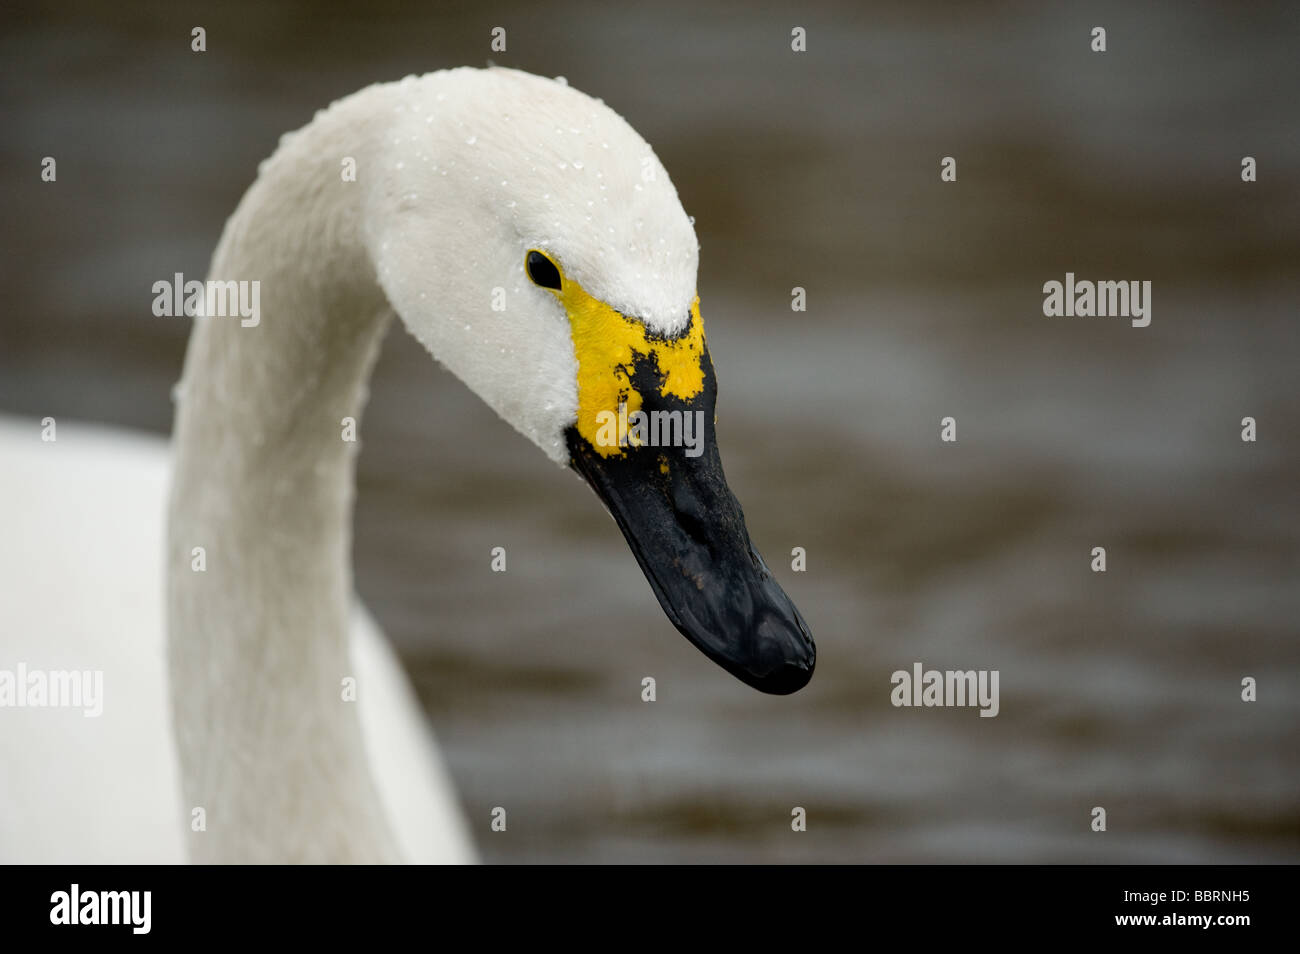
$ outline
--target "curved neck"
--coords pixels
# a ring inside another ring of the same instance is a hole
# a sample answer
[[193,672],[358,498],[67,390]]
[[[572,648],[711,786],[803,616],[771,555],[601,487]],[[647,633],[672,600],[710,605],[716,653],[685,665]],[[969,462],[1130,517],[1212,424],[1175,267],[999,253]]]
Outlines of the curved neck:
[[[172,707],[187,813],[203,808],[207,831],[188,833],[195,860],[355,861],[392,860],[399,856],[367,763],[355,702],[345,700],[344,681],[349,678],[348,619],[353,590],[350,555],[355,443],[346,439],[344,418],[360,419],[369,375],[391,311],[378,285],[359,225],[361,201],[357,185],[340,177],[339,131],[365,139],[370,125],[361,104],[329,113],[283,142],[227,224],[207,278],[261,283],[258,324],[212,315],[196,319],[177,396],[174,474],[168,528],[168,636]],[[204,569],[195,570],[199,546]]]

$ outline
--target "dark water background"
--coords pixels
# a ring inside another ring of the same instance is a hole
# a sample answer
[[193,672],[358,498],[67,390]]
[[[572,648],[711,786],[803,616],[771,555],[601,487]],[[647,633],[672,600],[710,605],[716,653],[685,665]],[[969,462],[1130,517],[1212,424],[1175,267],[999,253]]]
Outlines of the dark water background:
[[[398,330],[385,343],[365,423],[356,534],[358,588],[402,651],[435,724],[484,858],[493,861],[1300,861],[1300,548],[1298,360],[1300,356],[1300,8],[1288,4],[770,5],[727,11],[675,0],[622,11],[612,4],[5,4],[0,39],[4,227],[0,239],[0,412],[98,420],[166,433],[187,327],[150,315],[154,280],[203,273],[223,222],[283,131],[305,124],[317,108],[372,81],[487,60],[567,79],[622,112],[664,159],[702,240],[700,291],[721,387],[719,430],[725,463],[755,540],[810,622],[821,651],[814,683],[794,698],[763,698],[707,663],[665,620],[614,525],[578,479],[550,464]],[[891,708],[889,674],[918,660],[931,667],[1000,669],[1002,714]],[[1083,278],[1152,280],[1152,325],[1043,318],[1041,284],[1069,271]],[[489,834],[488,811],[508,807],[510,832]],[[958,157],[958,183],[939,183],[939,158]],[[38,181],[42,156],[58,157],[58,185]],[[939,443],[938,420],[957,417],[959,443]],[[507,547],[509,573],[488,572],[491,547]],[[808,28],[808,53],[790,54],[789,29]],[[507,27],[509,52],[489,53],[490,28]],[[789,311],[791,286],[808,288],[808,313]],[[1110,571],[1090,573],[1089,550],[1106,546]],[[1240,182],[1241,156],[1258,158],[1259,182]],[[1092,26],[1108,28],[1108,53],[1088,50]],[[1109,832],[1089,831],[1092,806],[1108,808]],[[208,29],[208,53],[189,52],[193,25]],[[1257,444],[1238,439],[1244,415],[1260,421]],[[642,676],[657,677],[659,702],[640,702]],[[808,808],[809,831],[789,831],[793,805]],[[1258,678],[1259,702],[1239,701],[1244,675]],[[807,548],[807,573],[789,571],[791,547]]]

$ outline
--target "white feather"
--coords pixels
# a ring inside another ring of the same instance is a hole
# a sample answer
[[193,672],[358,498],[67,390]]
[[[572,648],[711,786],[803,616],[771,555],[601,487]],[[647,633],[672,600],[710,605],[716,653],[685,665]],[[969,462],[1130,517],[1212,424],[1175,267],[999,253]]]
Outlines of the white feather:
[[[344,417],[360,418],[377,345],[394,312],[431,353],[557,463],[566,460],[563,432],[577,414],[576,365],[566,317],[553,295],[530,284],[522,266],[528,248],[542,247],[591,293],[661,334],[681,330],[694,297],[698,244],[671,182],[647,144],[614,111],[566,85],[507,69],[459,69],[368,88],[329,107],[305,128],[285,136],[226,225],[208,278],[261,282],[261,319],[254,328],[216,315],[197,318],[178,395],[172,459],[161,442],[59,421],[57,443],[41,442],[38,421],[0,421],[6,535],[0,549],[4,665],[104,671],[104,713],[95,720],[73,710],[0,708],[0,861],[464,861],[474,856],[459,808],[400,665],[353,595],[349,553],[355,445],[342,439]],[[195,547],[204,547],[205,570],[190,565]],[[193,831],[194,810],[202,808],[206,831]],[[355,679],[356,703],[340,690]],[[340,173],[354,161],[355,182]]]

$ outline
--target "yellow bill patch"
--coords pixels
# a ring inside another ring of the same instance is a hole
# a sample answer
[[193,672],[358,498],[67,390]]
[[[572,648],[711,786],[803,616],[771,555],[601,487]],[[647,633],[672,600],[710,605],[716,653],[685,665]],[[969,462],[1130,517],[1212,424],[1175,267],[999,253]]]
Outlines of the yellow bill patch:
[[661,339],[650,336],[641,321],[626,317],[587,293],[577,282],[565,278],[557,295],[569,316],[578,367],[578,432],[596,452],[605,457],[622,455],[626,448],[597,440],[601,411],[618,415],[622,403],[627,415],[642,409],[643,397],[633,385],[631,375],[636,363],[654,358],[661,377],[660,392],[687,401],[701,393],[704,382],[704,337],[698,297],[691,303],[689,327],[676,339]]

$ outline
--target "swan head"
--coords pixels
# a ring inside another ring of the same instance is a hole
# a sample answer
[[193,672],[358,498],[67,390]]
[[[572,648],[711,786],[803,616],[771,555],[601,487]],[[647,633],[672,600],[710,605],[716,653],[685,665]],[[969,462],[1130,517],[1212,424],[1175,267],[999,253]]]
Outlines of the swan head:
[[668,618],[686,638],[738,679],[765,692],[786,694],[805,686],[815,666],[815,648],[807,626],[750,541],[740,505],[727,486],[715,437],[716,377],[707,347],[696,289],[698,242],[667,173],[647,143],[612,109],[562,83],[509,69],[452,70],[396,84],[392,117],[367,194],[367,239],[380,283],[404,324],[448,368],[555,462],[572,467],[600,497],[619,526]]

